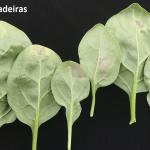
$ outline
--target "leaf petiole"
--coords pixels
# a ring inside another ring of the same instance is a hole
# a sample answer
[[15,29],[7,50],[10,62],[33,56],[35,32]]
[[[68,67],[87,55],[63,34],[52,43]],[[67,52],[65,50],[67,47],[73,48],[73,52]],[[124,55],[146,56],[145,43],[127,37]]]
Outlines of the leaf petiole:
[[73,115],[73,103],[71,103],[70,108],[69,118],[68,123],[68,150],[71,150],[72,140],[72,129],[73,119],[72,121]]
[[37,146],[38,134],[39,123],[38,122],[38,115],[36,115],[37,117],[36,118],[32,132],[33,136],[32,146],[32,150],[37,150]]
[[136,72],[136,74],[135,72],[133,83],[132,89],[130,97],[130,113],[131,117],[130,115],[131,119],[130,117],[130,124],[129,122],[130,125],[136,122],[136,99],[137,87],[137,83],[139,71],[138,67],[139,68],[138,66]]
[[92,102],[91,106],[90,117],[93,117],[94,115],[95,106],[96,100],[96,89],[95,82],[93,81],[91,82],[92,94]]

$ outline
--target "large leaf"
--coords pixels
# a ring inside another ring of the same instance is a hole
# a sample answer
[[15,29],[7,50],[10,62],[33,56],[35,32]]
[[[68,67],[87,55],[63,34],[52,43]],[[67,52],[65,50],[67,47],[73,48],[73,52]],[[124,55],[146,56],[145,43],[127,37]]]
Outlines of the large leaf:
[[30,45],[31,45],[31,42],[24,32],[23,32],[17,28],[5,22],[1,21],[0,22],[0,126],[4,125],[6,123],[10,123],[14,121],[16,117],[15,118],[15,114],[9,106],[7,102],[7,98],[6,83],[8,75],[13,63],[15,60],[17,55],[25,48]]
[[54,98],[51,91],[51,85],[50,87],[51,79],[52,77],[57,65],[61,63],[61,61],[57,54],[51,50],[45,47],[38,45],[32,45],[27,48],[22,52],[19,55],[16,60],[8,77],[8,85],[7,83],[8,91],[8,101],[10,105],[15,112],[19,120],[24,123],[31,127],[33,134],[33,150],[36,150],[36,145],[38,129],[40,125],[56,115],[60,108],[60,107],[54,100]]
[[71,150],[71,143],[72,131],[72,127],[73,123],[77,120],[80,115],[81,111],[81,107],[80,102],[81,101],[86,98],[89,94],[90,86],[89,80],[88,78],[80,67],[80,65],[74,62],[70,61],[67,61],[63,63],[57,68],[55,73],[52,79],[51,85],[53,94],[58,104],[65,107],[66,109],[66,114],[68,125],[68,150]]
[[105,27],[101,24],[97,24],[91,29],[87,32],[81,41],[79,47],[79,53],[80,63],[82,67],[91,80],[92,89],[92,93],[93,97],[91,111],[91,117],[92,117],[94,113],[95,101],[95,96],[96,92],[99,87],[104,87],[113,83],[115,79],[116,79],[119,72],[120,65],[121,59],[120,48],[118,43],[113,36],[106,27]]
[[110,31],[113,32],[118,41],[119,41],[122,52],[122,65],[124,69],[124,71],[120,70],[120,73],[116,81],[116,84],[121,88],[127,92],[130,98],[131,116],[130,124],[136,122],[136,93],[146,91],[145,85],[143,81],[143,69],[145,62],[146,58],[148,57],[150,53],[150,48],[149,50],[150,44],[149,40],[150,38],[150,14],[138,4],[134,3],[127,8],[122,11],[108,20],[106,26],[109,27]]

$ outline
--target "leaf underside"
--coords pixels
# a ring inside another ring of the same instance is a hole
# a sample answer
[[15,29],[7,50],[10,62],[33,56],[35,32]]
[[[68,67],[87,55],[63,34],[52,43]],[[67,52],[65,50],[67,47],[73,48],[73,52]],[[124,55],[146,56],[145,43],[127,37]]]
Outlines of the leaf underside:
[[32,44],[30,40],[25,33],[13,26],[12,25],[2,21],[0,21],[0,126],[4,125],[4,124],[13,122],[16,118],[15,114],[12,110],[8,104],[7,99],[7,95],[6,84],[8,75],[11,68],[17,56],[23,49]]
[[113,83],[117,77],[119,70],[121,61],[121,57],[120,48],[118,43],[114,37],[110,32],[105,26],[101,24],[97,24],[86,33],[82,39],[79,46],[78,50],[80,61],[80,63],[82,67],[90,79],[91,80],[92,96],[92,100],[91,111],[90,116],[93,117],[94,113],[95,104],[96,98],[95,99],[96,92],[99,87],[104,87],[109,85]]
[[[136,84],[138,84],[137,88],[136,93],[140,92],[144,92],[147,91],[145,85],[143,78],[143,70],[145,62],[150,53],[149,49],[150,43],[149,44],[150,32],[150,14],[140,6],[139,5],[134,3],[130,6],[111,18],[110,18],[106,24],[106,25],[109,29],[115,36],[119,42],[122,52],[122,66],[118,77],[116,81],[116,85],[117,85],[130,95],[132,89],[134,76],[138,73],[137,77]],[[124,68],[124,71],[122,71],[122,68]]]
[[60,107],[54,100],[54,98],[51,92],[51,89],[50,84],[52,76],[56,67],[61,61],[59,57],[51,50],[45,47],[38,45],[33,45],[24,50],[18,57],[12,69],[8,78],[8,102],[15,112],[19,120],[33,128],[36,122],[38,125],[38,127],[43,123],[50,119],[51,118],[59,111]]
[[51,85],[53,94],[58,104],[65,107],[66,111],[66,115],[68,127],[68,150],[71,150],[72,129],[72,126],[76,120],[77,120],[80,115],[81,111],[81,107],[80,102],[81,101],[87,97],[89,95],[90,85],[88,77],[87,77],[80,67],[80,65],[74,62],[70,61],[67,61],[63,63],[57,68],[53,78],[52,79]]
[[120,70],[119,76],[118,77],[116,81],[116,85],[123,89],[129,96],[130,100],[130,109],[131,117],[130,124],[136,122],[136,93],[140,92],[144,92],[147,91],[145,85],[143,78],[144,80],[144,75],[143,71],[145,62],[150,53],[149,49],[150,45],[149,38],[150,40],[150,14],[138,4],[134,3],[116,15],[110,18],[106,24],[110,31],[114,34],[116,38],[119,42],[122,52],[122,67],[124,71]]

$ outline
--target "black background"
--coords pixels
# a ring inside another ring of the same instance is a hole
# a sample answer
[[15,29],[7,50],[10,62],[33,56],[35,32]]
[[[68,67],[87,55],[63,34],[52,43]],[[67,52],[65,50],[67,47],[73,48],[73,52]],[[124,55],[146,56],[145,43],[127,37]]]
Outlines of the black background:
[[[56,51],[61,56],[62,60],[73,60],[79,62],[77,52],[79,42],[86,31],[98,22],[105,23],[109,17],[136,1],[120,0],[69,0],[20,0],[16,1],[10,0],[0,0],[0,6],[9,5],[24,6],[28,6],[28,13],[23,14],[15,13],[0,13],[0,19],[8,22],[16,26],[22,30],[27,34],[34,44],[40,44],[48,47]],[[73,131],[73,141],[72,150],[150,150],[150,110],[146,100],[146,94],[137,94],[137,123],[129,127],[129,103],[127,94],[114,85],[108,87],[99,89],[97,93],[97,99],[95,115],[93,119],[89,118],[89,114],[91,101],[91,94],[88,99],[82,102],[83,110],[81,115],[77,122],[74,124]],[[39,130],[38,150],[67,150],[67,129],[64,108],[56,116],[41,126]],[[30,128],[16,120],[15,123],[3,126],[0,130],[0,150],[31,150],[32,137]],[[147,0],[139,2],[144,8],[150,11],[150,2]]]

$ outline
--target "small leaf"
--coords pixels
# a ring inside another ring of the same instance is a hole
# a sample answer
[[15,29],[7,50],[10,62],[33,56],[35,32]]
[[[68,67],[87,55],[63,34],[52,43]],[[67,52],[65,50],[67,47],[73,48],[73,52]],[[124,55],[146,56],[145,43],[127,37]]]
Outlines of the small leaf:
[[8,101],[10,105],[15,112],[19,120],[24,123],[31,127],[33,134],[33,145],[32,150],[36,150],[36,145],[38,133],[38,129],[40,125],[50,119],[54,116],[56,115],[60,108],[60,107],[54,100],[54,98],[52,94],[50,85],[52,77],[57,65],[61,63],[61,61],[57,54],[51,50],[45,47],[38,45],[34,45],[27,48],[22,52],[20,54],[17,58],[13,66],[8,78],[8,82],[7,86],[8,90]]
[[10,24],[7,23],[3,21],[0,21],[0,126],[4,125],[4,124],[13,122],[16,118],[15,114],[9,106],[7,100],[7,95],[6,84],[8,75],[11,68],[18,54],[25,48],[30,45],[31,45],[31,41],[30,40],[25,33]]
[[1,97],[0,104],[0,127],[4,125],[4,124],[11,123],[14,121],[15,121],[16,117],[15,112],[14,114],[14,110],[13,112],[12,110],[8,104],[7,99],[7,98],[5,95],[2,99]]
[[140,92],[144,92],[147,91],[146,86],[145,88],[143,72],[145,62],[150,53],[149,46],[150,48],[150,41],[149,43],[150,35],[150,13],[148,12],[138,4],[134,3],[127,8],[121,11],[121,12],[114,16],[109,19],[106,25],[109,29],[114,34],[118,41],[120,45],[122,53],[122,67],[120,68],[124,68],[124,71],[121,69],[118,77],[116,81],[116,85],[117,85],[124,90],[128,94],[130,99],[131,117],[130,124],[136,122],[136,93]]
[[63,63],[57,68],[55,73],[52,79],[51,85],[53,94],[58,104],[65,107],[68,126],[68,150],[71,150],[71,146],[72,130],[72,126],[76,120],[77,120],[80,115],[81,111],[81,107],[80,102],[81,101],[86,98],[89,94],[90,86],[89,80],[88,78],[80,67],[80,65],[74,62],[70,61],[67,61]]
[[146,61],[144,69],[144,81],[149,93],[147,95],[147,100],[150,107],[150,55]]
[[121,59],[120,48],[118,43],[110,32],[101,24],[97,24],[91,29],[87,32],[81,41],[79,47],[79,53],[80,63],[82,67],[90,79],[91,80],[92,92],[93,97],[91,111],[90,115],[92,118],[94,114],[95,102],[95,95],[98,88],[107,86],[114,82],[114,81],[117,77],[119,70]]

